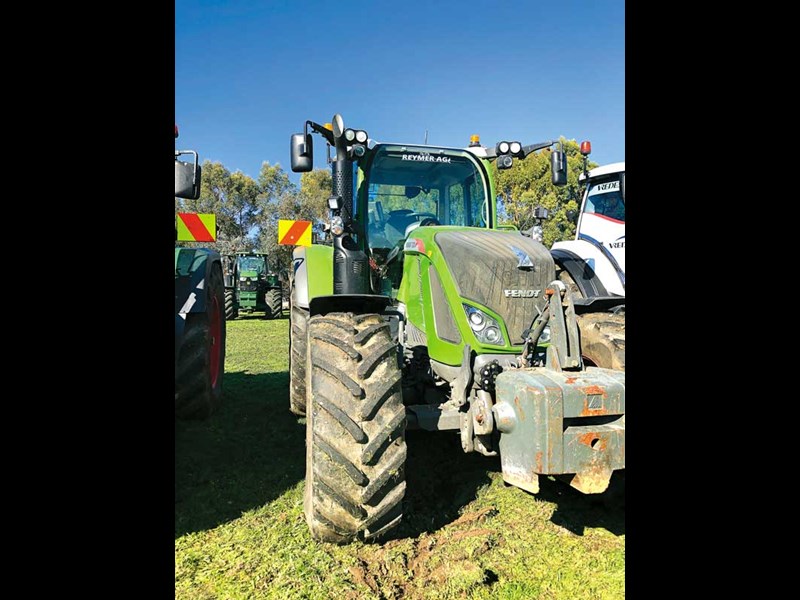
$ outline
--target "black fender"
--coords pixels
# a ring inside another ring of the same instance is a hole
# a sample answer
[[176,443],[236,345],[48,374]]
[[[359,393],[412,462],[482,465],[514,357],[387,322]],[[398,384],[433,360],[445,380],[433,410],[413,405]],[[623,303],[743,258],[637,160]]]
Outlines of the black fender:
[[182,343],[186,314],[201,313],[206,312],[208,303],[206,282],[213,268],[222,269],[221,257],[217,251],[205,248],[176,248],[175,267],[175,356],[176,360]]
[[605,297],[610,296],[602,282],[588,263],[575,253],[562,248],[550,250],[555,262],[559,267],[568,272],[571,277],[575,282],[584,297],[589,298],[598,296]]
[[622,284],[624,290],[625,285],[625,274],[613,254],[601,243],[587,234],[580,233],[578,239],[590,243],[594,246],[599,249],[613,267]]

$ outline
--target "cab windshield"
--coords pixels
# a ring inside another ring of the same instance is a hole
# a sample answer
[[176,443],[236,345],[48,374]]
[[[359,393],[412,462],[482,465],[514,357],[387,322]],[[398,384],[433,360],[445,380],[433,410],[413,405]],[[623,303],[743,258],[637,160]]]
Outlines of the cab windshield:
[[475,227],[487,227],[488,212],[487,185],[475,158],[461,150],[387,145],[377,149],[366,178],[368,194],[368,240],[371,248],[392,248],[402,242],[408,233],[417,226],[444,225]]
[[620,176],[617,174],[610,178],[594,181],[589,186],[584,209],[584,213],[592,213],[623,222],[625,221],[625,207],[620,188]]
[[239,258],[239,271],[255,271],[260,274],[264,272],[264,260],[260,258],[250,257]]

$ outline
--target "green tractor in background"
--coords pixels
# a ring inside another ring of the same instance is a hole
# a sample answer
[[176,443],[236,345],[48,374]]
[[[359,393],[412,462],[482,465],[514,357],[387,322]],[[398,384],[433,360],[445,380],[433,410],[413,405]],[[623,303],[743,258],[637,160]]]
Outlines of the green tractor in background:
[[[482,147],[476,137],[467,149],[375,142],[362,130],[347,128],[338,114],[325,126],[306,120],[305,131],[291,136],[291,170],[305,173],[313,168],[313,141],[309,128],[324,138],[331,159],[333,190],[329,199],[331,244],[295,248],[290,298],[290,411],[307,417],[305,518],[315,540],[340,543],[380,536],[401,522],[405,489],[406,427],[458,434],[463,451],[500,457],[504,481],[533,493],[539,492],[538,475],[561,475],[583,493],[601,493],[607,488],[613,471],[625,468],[624,297],[574,298],[557,276],[554,255],[539,242],[497,225],[497,193],[490,162],[505,170],[532,153],[558,144],[554,140],[532,145],[503,141],[492,148]],[[565,152],[551,151],[552,182],[557,186],[567,184]]]
[[282,288],[278,274],[270,270],[266,253],[239,252],[235,255],[223,255],[225,290],[225,317],[229,320],[237,318],[240,312],[252,313],[256,311],[265,313],[265,318],[272,319],[282,316]]
[[[221,259],[219,253],[212,249],[175,247],[175,412],[177,418],[205,418],[214,412],[221,403],[226,341],[226,325],[224,317],[224,290]],[[198,154],[191,150],[175,150],[175,197],[197,200],[200,195],[201,168],[198,163]],[[194,154],[194,161],[190,163],[177,160],[183,154]],[[178,130],[176,125],[174,137],[178,138]]]

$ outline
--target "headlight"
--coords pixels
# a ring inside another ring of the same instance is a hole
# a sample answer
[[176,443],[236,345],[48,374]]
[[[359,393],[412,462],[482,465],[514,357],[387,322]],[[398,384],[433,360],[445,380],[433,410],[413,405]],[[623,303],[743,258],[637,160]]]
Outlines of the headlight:
[[505,342],[499,325],[496,320],[474,307],[467,304],[462,304],[466,314],[470,327],[478,340],[483,343],[495,345],[504,346]]
[[482,330],[485,325],[485,319],[484,315],[480,312],[476,310],[468,314],[468,318],[471,326],[474,331],[478,331]]
[[521,145],[520,143],[515,141],[510,143],[510,152],[513,154],[517,154],[522,150]]
[[499,328],[494,326],[491,326],[486,328],[483,334],[487,342],[493,344],[497,344],[502,338]]
[[343,232],[343,219],[339,216],[334,216],[331,220],[331,226],[330,230],[333,235],[341,235]]
[[535,225],[532,229],[531,235],[532,239],[538,242],[543,243],[543,229],[540,225]]

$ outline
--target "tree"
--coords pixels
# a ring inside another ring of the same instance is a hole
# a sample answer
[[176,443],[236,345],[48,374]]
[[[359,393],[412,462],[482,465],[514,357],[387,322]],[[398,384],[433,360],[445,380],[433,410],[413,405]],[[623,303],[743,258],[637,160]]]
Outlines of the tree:
[[[543,243],[548,248],[557,241],[573,238],[575,233],[575,222],[567,217],[567,211],[579,211],[581,189],[577,178],[583,170],[583,158],[580,154],[579,144],[574,140],[567,140],[562,136],[560,140],[567,156],[567,185],[559,187],[551,184],[550,150],[545,150],[529,155],[525,160],[515,160],[512,167],[506,170],[497,170],[495,162],[491,163],[501,202],[498,208],[498,218],[501,223],[513,224],[521,230],[527,230],[536,223],[533,214],[534,207],[541,206],[548,209],[549,213],[548,219],[543,222],[544,238]],[[596,164],[589,160],[587,168],[594,168]]]

